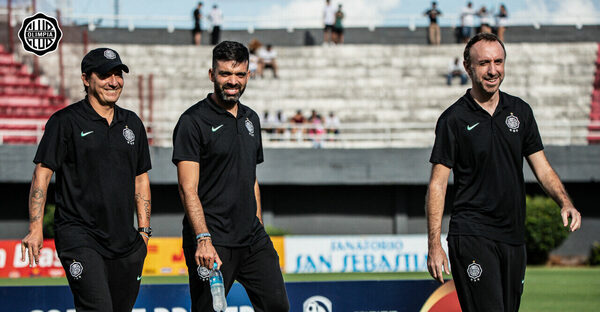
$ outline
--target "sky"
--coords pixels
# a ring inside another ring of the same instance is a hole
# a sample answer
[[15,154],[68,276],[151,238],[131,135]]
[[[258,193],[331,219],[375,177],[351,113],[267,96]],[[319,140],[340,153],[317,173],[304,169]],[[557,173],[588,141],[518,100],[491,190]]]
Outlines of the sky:
[[[203,15],[207,15],[215,3],[224,13],[224,29],[270,28],[290,28],[321,27],[324,0],[204,0]],[[509,15],[509,23],[522,25],[534,22],[542,24],[600,24],[600,0],[472,0],[475,9],[484,6],[496,12],[501,2],[506,5]],[[342,4],[345,15],[344,23],[345,27],[386,26],[422,26],[429,23],[422,13],[430,6],[430,1],[404,0],[330,0],[334,5]],[[119,15],[123,18],[119,22],[119,27],[158,27],[193,28],[192,12],[198,1],[184,0],[117,0],[119,4]],[[101,1],[95,0],[37,0],[39,10],[51,11],[58,6],[63,8],[70,7],[71,11],[64,9],[62,14],[80,18],[73,19],[74,23],[87,24],[90,20],[102,26],[114,26],[114,0]],[[443,13],[440,23],[444,26],[452,26],[458,24],[458,17],[467,0],[438,0],[438,7]],[[26,0],[12,0],[18,4],[30,2]],[[210,24],[203,20],[203,28],[207,28]]]

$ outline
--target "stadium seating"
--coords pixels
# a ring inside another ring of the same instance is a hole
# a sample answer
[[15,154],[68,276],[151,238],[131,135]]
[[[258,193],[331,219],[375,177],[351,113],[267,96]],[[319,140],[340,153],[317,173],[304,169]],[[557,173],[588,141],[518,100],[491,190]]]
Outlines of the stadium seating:
[[594,89],[592,93],[591,101],[590,120],[591,122],[588,128],[590,132],[588,138],[589,144],[600,144],[600,43],[596,63],[596,71],[593,85]]
[[[282,110],[288,118],[299,108],[307,115],[312,108],[324,115],[331,111],[336,112],[342,123],[341,140],[325,142],[325,146],[342,147],[396,147],[429,146],[433,143],[435,121],[442,111],[464,94],[466,88],[455,80],[452,86],[446,86],[445,74],[450,60],[462,55],[463,45],[444,45],[436,47],[417,45],[347,45],[330,47],[274,47],[278,51],[279,79],[273,79],[267,70],[265,79],[251,79],[242,101],[260,113]],[[590,115],[590,97],[592,93],[598,45],[594,43],[521,43],[507,45],[506,77],[501,90],[521,97],[533,106],[545,144],[568,145],[588,144],[588,130]],[[110,45],[119,52],[132,71],[125,78],[126,87],[119,102],[122,106],[139,112],[139,75],[144,79],[143,98],[148,102],[147,76],[153,74],[154,119],[152,125],[155,145],[170,146],[172,130],[180,113],[213,90],[208,77],[208,70],[211,65],[211,47],[155,45]],[[80,76],[80,62],[83,55],[82,45],[63,44],[66,90],[72,102],[84,96]],[[58,53],[53,53],[40,59],[40,63],[47,77],[58,77]],[[312,146],[305,142],[266,141],[264,146]],[[57,87],[58,79],[52,79],[52,86]],[[95,44],[90,50],[103,44]]]
[[54,95],[53,89],[49,86],[40,82],[40,77],[30,73],[26,65],[15,61],[13,55],[4,51],[0,45],[0,144],[36,144],[41,136],[47,119],[56,111],[66,106],[68,102],[65,97]]

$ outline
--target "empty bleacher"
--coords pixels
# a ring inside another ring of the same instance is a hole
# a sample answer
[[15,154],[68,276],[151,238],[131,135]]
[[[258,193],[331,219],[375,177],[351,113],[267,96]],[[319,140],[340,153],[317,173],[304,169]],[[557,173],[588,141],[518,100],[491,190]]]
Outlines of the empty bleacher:
[[[342,123],[339,140],[324,141],[324,147],[406,147],[429,146],[433,143],[435,121],[442,111],[464,94],[465,88],[455,80],[453,86],[445,86],[445,75],[449,61],[462,55],[463,45],[446,45],[435,47],[419,45],[347,45],[331,47],[277,47],[280,79],[272,79],[268,70],[265,79],[251,80],[241,101],[261,113],[282,110],[288,118],[299,108],[307,115],[312,108],[324,115],[330,111],[336,112]],[[597,43],[516,43],[507,45],[506,77],[501,89],[524,99],[533,107],[545,143],[552,145],[575,145],[588,144],[590,105],[598,47]],[[125,78],[125,89],[119,102],[121,106],[140,112],[139,75],[144,81],[141,97],[147,102],[148,93],[147,76],[153,74],[153,141],[155,145],[170,146],[172,130],[179,116],[185,109],[206,96],[213,88],[208,78],[208,70],[211,65],[211,47],[156,45],[109,45],[119,52],[131,71]],[[84,97],[79,67],[83,51],[82,44],[62,44],[66,92],[72,102]],[[40,58],[40,64],[46,77],[59,77],[58,56],[56,52]],[[265,140],[264,145],[268,147],[311,146],[310,142]],[[7,92],[20,92],[18,86],[0,85]],[[52,78],[48,83],[56,88],[59,78]],[[35,102],[33,95],[26,101]],[[28,76],[18,76],[18,82]],[[88,49],[105,45],[95,44]]]
[[40,77],[30,73],[28,68],[25,64],[15,61],[13,55],[6,52],[0,46],[0,144],[36,144],[41,136],[47,119],[56,111],[66,106],[68,102],[64,97],[56,95],[51,87],[40,82]]

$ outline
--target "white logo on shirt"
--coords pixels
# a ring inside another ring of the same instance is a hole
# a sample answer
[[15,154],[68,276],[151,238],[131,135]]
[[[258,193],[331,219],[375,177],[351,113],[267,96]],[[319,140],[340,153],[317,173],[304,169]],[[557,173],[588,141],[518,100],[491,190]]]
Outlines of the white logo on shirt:
[[518,118],[511,113],[509,117],[508,115],[505,121],[505,122],[511,132],[518,132],[519,126],[520,126],[520,122]]
[[254,136],[254,127],[252,122],[247,118],[245,122],[245,125],[248,131],[251,136]]
[[123,135],[128,144],[133,145],[134,145],[135,139],[135,135],[133,131],[126,126],[123,130]]

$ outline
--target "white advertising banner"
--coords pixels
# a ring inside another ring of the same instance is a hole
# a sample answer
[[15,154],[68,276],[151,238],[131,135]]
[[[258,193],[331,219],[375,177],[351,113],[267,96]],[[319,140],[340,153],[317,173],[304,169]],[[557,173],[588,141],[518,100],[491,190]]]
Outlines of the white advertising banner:
[[[285,273],[339,273],[362,272],[404,272],[427,271],[427,234],[416,234],[414,235],[365,235],[323,236],[285,236]],[[447,251],[446,235],[442,237],[442,247]]]

